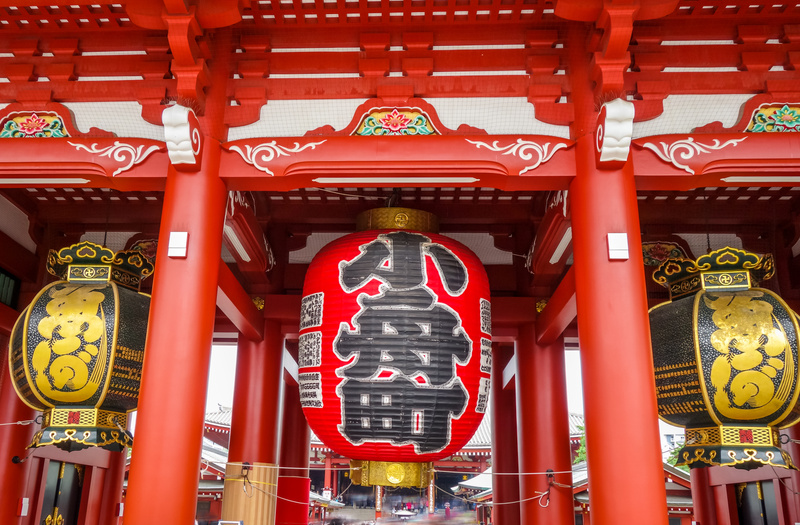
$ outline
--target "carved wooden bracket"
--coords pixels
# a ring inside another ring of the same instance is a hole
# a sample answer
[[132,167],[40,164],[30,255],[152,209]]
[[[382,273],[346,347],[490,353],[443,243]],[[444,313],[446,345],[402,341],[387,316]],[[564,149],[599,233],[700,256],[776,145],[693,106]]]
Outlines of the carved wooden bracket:
[[638,20],[647,20],[664,17],[676,9],[679,0],[560,0],[556,6],[555,15],[566,19],[587,22],[594,22],[598,33],[590,48],[595,50],[593,58],[593,79],[596,83],[595,94],[612,93],[621,94],[624,90],[623,75],[630,65],[630,55],[628,51],[634,22]]

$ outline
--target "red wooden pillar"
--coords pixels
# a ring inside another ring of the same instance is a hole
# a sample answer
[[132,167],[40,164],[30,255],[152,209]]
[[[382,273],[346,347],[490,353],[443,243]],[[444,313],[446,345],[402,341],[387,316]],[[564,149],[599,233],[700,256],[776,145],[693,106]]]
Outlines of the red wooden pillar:
[[309,471],[310,437],[310,431],[302,410],[299,394],[299,387],[295,384],[286,383],[284,389],[283,412],[281,426],[280,465],[278,487],[278,496],[276,518],[276,523],[291,525],[300,524],[305,525],[308,521],[308,512],[310,485]]
[[109,460],[109,467],[105,473],[102,492],[103,496],[100,508],[100,518],[99,523],[102,525],[117,525],[119,522],[119,511],[122,500],[122,495],[127,454],[127,448],[123,452],[112,454]]
[[715,507],[717,518],[718,518],[717,525],[738,525],[738,511],[734,484],[713,485]]
[[709,475],[708,468],[695,468],[690,470],[691,484],[691,489],[694,519],[698,525],[713,525],[717,524],[716,508],[714,498],[714,492],[709,482]]
[[325,460],[324,481],[323,486],[323,490],[331,490],[331,473],[332,475],[331,468],[332,468],[331,457],[330,457],[333,452],[329,451],[326,455]]
[[[80,508],[77,522],[86,525],[108,525],[100,520],[102,504],[105,496],[104,491],[106,484],[106,476],[109,469],[96,466],[88,466],[84,471],[82,483],[82,489],[80,499]],[[107,524],[111,525],[112,521]]]
[[335,465],[334,465],[331,472],[332,478],[332,488],[331,492],[334,499],[338,496],[339,492],[339,471]]
[[[560,338],[550,345],[540,346],[536,343],[534,323],[520,326],[516,354],[517,367],[515,382],[516,386],[518,443],[524,444],[519,449],[520,491],[520,508],[521,524],[544,523],[555,525],[572,525],[574,521],[574,506],[572,490],[571,461],[563,340]],[[549,490],[549,504],[545,507],[534,497]],[[543,472],[553,470],[552,477],[545,475],[528,475],[524,473]]]
[[[790,470],[790,486],[786,487],[784,492],[789,512],[789,519],[791,523],[795,523],[800,522],[800,471],[794,470]],[[781,432],[788,435],[790,441],[782,446],[790,455],[796,463],[800,462],[800,443],[796,442],[800,439],[800,424],[796,424]]]
[[[18,524],[17,510],[21,498],[28,497],[29,508],[28,515],[32,515],[34,503],[30,495],[25,493],[30,463],[15,463],[11,460],[16,456],[23,460],[29,452],[24,448],[29,444],[36,424],[20,425],[12,424],[0,426],[0,524]],[[2,359],[0,366],[0,423],[12,423],[31,420],[36,416],[36,412],[21,401],[17,395],[11,381],[8,366],[8,340],[3,336],[0,341],[4,350],[0,355]]]
[[[281,389],[283,382],[283,362],[284,340],[279,321],[265,320],[262,341],[252,341],[240,336],[238,344],[237,359],[227,471],[221,519],[233,521],[270,519],[274,515],[277,490],[278,435]],[[248,465],[247,478],[261,490],[243,498],[245,484],[242,473]]]
[[[595,166],[594,136],[586,135],[577,140],[578,172],[571,185],[575,283],[580,337],[591,513],[593,521],[604,525],[629,523],[668,524],[666,497],[657,420],[657,410],[640,233],[633,169],[630,162],[616,170],[598,170]],[[609,252],[608,233],[627,234],[628,258],[611,260]],[[620,494],[636,495],[629,498],[620,498]]]
[[[135,434],[136,447],[132,457],[124,520],[125,525],[150,525],[154,520],[175,525],[192,525],[195,518],[208,372],[215,313],[222,230],[227,192],[218,174],[220,143],[206,138],[201,170],[193,173],[179,172],[170,166],[166,186],[154,283]],[[171,232],[189,232],[185,257],[170,257],[167,250]]]
[[229,445],[229,463],[258,462],[277,464],[278,456],[278,418],[280,411],[281,386],[283,382],[283,336],[279,322],[272,320],[264,320],[264,340],[255,342],[241,337],[238,344],[237,353],[236,378],[234,391],[230,440]]
[[513,354],[513,349],[494,342],[492,349],[491,401],[492,405],[492,456],[494,517],[497,523],[503,525],[520,525],[520,509],[519,500],[519,478],[509,474],[518,472],[518,451],[515,392],[512,388],[503,389],[503,372]]

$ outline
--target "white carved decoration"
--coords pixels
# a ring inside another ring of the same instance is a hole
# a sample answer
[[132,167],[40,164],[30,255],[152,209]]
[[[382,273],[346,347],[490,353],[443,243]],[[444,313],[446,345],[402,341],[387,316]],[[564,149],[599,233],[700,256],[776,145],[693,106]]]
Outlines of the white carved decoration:
[[230,150],[235,151],[249,164],[254,166],[255,168],[268,174],[274,176],[274,173],[268,168],[267,163],[280,156],[289,156],[294,153],[298,153],[308,148],[314,149],[319,145],[323,144],[326,140],[313,143],[308,143],[301,146],[298,142],[294,142],[294,147],[290,148],[285,146],[278,145],[276,141],[260,144],[254,147],[245,144],[245,148],[244,152],[239,146],[233,146],[229,147]]
[[562,204],[562,211],[561,213],[563,217],[568,218],[567,207],[568,190],[558,190],[550,195],[548,198],[548,203],[547,205],[548,211]]
[[499,141],[495,141],[490,145],[483,142],[464,139],[468,142],[475,145],[479,148],[484,147],[492,151],[500,152],[504,155],[512,155],[520,157],[523,160],[531,160],[536,154],[536,160],[534,164],[526,167],[517,174],[522,175],[528,171],[535,169],[541,164],[550,160],[557,150],[569,147],[566,143],[558,143],[550,150],[551,143],[546,143],[543,145],[530,141],[519,139],[514,143],[504,146],[499,146]]
[[635,112],[633,103],[618,98],[610,102],[604,104],[600,115],[606,117],[598,121],[596,132],[596,148],[599,155],[599,163],[611,162],[618,163],[625,163],[629,155],[633,131],[633,121]]
[[162,113],[162,121],[164,125],[165,139],[169,157],[172,164],[188,164],[193,165],[197,164],[197,157],[201,149],[201,134],[196,124],[196,116],[190,108],[175,104],[166,108]]
[[124,164],[113,172],[111,176],[115,176],[132,168],[133,166],[141,163],[153,152],[159,150],[161,146],[157,145],[152,145],[146,148],[145,145],[136,146],[118,141],[115,141],[113,145],[102,148],[95,142],[90,146],[80,143],[67,142],[78,150],[84,150],[90,153],[105,157]]
[[739,139],[732,139],[723,143],[718,139],[714,139],[713,144],[704,144],[694,141],[693,136],[686,139],[679,140],[670,144],[663,142],[659,142],[660,146],[653,143],[644,143],[642,147],[653,151],[664,161],[672,164],[676,167],[682,169],[692,175],[696,172],[691,168],[679,161],[679,159],[686,161],[697,155],[713,151],[722,149],[730,145],[736,146],[740,142],[744,141],[747,137]]

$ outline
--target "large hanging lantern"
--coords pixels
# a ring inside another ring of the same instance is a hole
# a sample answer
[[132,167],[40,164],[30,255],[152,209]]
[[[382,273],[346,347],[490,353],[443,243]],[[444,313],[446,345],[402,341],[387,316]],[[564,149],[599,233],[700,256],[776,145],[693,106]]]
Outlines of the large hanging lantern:
[[670,259],[661,264],[652,277],[670,290],[671,301],[650,309],[650,321],[659,414],[665,422],[686,428],[685,445],[679,452],[677,464],[693,467],[728,465],[746,469],[767,465],[794,468],[790,457],[780,447],[778,427],[793,425],[800,416],[798,404],[798,342],[800,333],[797,316],[778,295],[768,290],[751,286],[772,276],[774,272],[771,255],[760,258],[754,254],[728,247],[712,252],[693,261],[688,259]]
[[352,460],[353,481],[364,485],[427,486],[429,462],[454,454],[470,440],[487,409],[491,366],[490,292],[485,271],[476,256],[459,242],[431,232],[439,228],[433,215],[403,208],[384,208],[363,213],[358,220],[360,232],[341,237],[321,250],[308,269],[303,291],[299,354],[300,400],[312,431],[332,450]]
[[34,437],[31,447],[54,445],[67,451],[92,446],[119,451],[132,444],[132,437],[127,430],[127,412],[136,409],[143,362],[150,298],[138,292],[140,281],[152,273],[153,264],[139,251],[113,251],[90,242],[82,242],[56,252],[51,250],[47,263],[48,272],[67,280],[55,282],[42,289],[17,320],[11,335],[9,356],[12,380],[18,395],[29,407],[43,411],[43,427]]

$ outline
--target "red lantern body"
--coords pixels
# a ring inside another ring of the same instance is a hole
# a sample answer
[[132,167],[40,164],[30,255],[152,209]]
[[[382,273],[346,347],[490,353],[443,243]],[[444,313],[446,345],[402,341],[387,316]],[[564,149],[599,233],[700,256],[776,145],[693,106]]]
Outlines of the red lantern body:
[[327,245],[313,260],[305,279],[300,330],[299,369],[302,406],[311,428],[326,445],[343,456],[358,460],[410,462],[431,462],[457,452],[469,441],[482,418],[488,402],[491,356],[490,293],[485,271],[476,256],[460,243],[436,234],[405,231],[375,230],[348,235]]

